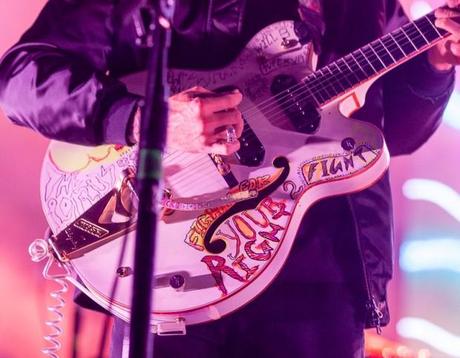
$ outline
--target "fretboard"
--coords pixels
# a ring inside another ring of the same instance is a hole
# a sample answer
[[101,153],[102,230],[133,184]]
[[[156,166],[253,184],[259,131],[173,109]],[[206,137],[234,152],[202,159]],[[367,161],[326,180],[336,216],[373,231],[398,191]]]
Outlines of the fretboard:
[[434,14],[430,13],[393,31],[314,72],[303,79],[303,85],[317,106],[321,106],[360,84],[384,73],[427,49],[448,35],[447,31],[437,28],[434,24],[435,19]]

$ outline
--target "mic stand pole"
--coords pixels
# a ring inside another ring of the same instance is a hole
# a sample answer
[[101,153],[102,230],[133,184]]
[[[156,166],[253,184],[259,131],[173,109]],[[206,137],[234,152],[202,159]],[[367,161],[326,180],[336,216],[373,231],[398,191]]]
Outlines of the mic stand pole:
[[145,103],[142,113],[137,174],[137,190],[139,201],[135,252],[134,275],[132,293],[129,358],[152,358],[153,342],[148,338],[154,336],[150,334],[150,318],[153,307],[152,292],[154,277],[153,272],[155,252],[155,237],[158,219],[157,215],[159,199],[163,192],[160,184],[162,172],[161,159],[166,139],[168,104],[167,100],[169,94],[166,82],[167,54],[170,41],[170,23],[174,7],[174,0],[148,0],[147,6],[140,9],[136,20],[136,25],[145,24],[145,36],[138,38],[138,42],[152,48],[149,59]]

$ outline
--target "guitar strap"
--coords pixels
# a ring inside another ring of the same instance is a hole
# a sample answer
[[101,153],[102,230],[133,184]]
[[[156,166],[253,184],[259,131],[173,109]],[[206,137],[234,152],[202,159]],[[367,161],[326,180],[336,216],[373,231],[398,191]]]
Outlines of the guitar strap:
[[[302,21],[302,28],[301,26],[299,37],[305,36],[305,42],[312,41],[314,46],[314,50],[318,56],[321,52],[321,41],[323,36],[325,32],[325,23],[321,7],[320,0],[299,0],[299,14]],[[299,32],[299,29],[296,30]]]
[[318,13],[321,13],[321,6],[319,0],[299,0],[299,6],[305,8]]

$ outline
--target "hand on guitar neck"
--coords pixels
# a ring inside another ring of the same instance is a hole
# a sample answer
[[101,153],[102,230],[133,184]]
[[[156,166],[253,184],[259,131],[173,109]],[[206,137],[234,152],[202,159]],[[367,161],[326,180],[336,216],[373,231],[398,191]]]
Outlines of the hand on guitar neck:
[[[243,121],[241,113],[237,107],[242,99],[242,95],[238,90],[222,93],[213,92],[198,86],[174,95],[169,98],[169,110],[167,144],[169,149],[185,152],[198,152],[228,155],[237,151],[240,147],[239,140],[229,141],[227,129],[233,127],[238,138],[242,135],[243,127]],[[140,126],[141,112],[139,108],[134,117],[130,138],[131,143],[138,143],[140,134]]]
[[440,71],[448,71],[455,65],[460,64],[460,0],[447,0],[447,7],[439,8],[435,11],[436,20],[435,25],[447,31],[451,34],[446,40],[442,41],[428,51],[428,57],[429,61],[434,68]]

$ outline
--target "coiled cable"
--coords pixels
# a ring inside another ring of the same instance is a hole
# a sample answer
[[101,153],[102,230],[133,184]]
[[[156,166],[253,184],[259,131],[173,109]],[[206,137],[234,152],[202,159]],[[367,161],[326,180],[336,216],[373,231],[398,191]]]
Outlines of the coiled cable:
[[[50,251],[47,241],[43,239],[37,239],[32,242],[29,247],[29,254],[33,262],[39,262],[46,258],[48,259],[42,273],[45,279],[52,281],[58,285],[58,288],[49,294],[53,301],[47,308],[52,317],[44,322],[50,332],[43,337],[49,345],[40,351],[51,358],[59,358],[58,352],[62,346],[59,340],[64,331],[61,326],[64,316],[62,311],[65,306],[65,300],[63,296],[68,290],[68,285],[65,279],[68,277],[69,272],[67,268],[58,261],[55,258]],[[55,261],[60,268],[64,269],[65,273],[61,274],[50,274],[50,267]],[[49,231],[48,231],[45,237],[49,237]]]

